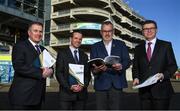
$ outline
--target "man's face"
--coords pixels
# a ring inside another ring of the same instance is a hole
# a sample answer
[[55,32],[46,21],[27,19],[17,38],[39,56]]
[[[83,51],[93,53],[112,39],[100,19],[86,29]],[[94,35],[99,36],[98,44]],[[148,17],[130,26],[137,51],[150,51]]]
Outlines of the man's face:
[[103,41],[108,42],[112,40],[114,29],[113,31],[113,26],[111,24],[107,24],[109,25],[104,24],[101,30],[101,34],[103,39]]
[[146,40],[151,40],[155,38],[157,31],[157,30],[154,24],[152,23],[148,23],[150,24],[145,24],[143,27],[143,35],[145,36]]
[[42,40],[43,30],[42,26],[35,24],[34,23],[31,27],[30,29],[29,27],[28,33],[29,37],[33,42],[38,43]]
[[82,40],[82,34],[77,32],[76,32],[72,35],[74,36],[70,38],[71,43],[71,47],[72,45],[75,49],[76,48],[80,47]]

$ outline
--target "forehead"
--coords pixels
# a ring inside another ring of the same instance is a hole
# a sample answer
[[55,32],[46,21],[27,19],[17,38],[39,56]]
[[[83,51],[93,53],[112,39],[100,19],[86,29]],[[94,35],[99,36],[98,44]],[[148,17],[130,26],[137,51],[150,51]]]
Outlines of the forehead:
[[76,37],[82,37],[82,34],[80,33],[76,32],[74,33],[73,34],[73,38]]
[[112,29],[113,28],[112,24],[104,24],[102,27],[102,29]]
[[146,28],[151,27],[155,27],[155,24],[153,23],[147,23],[149,24],[145,24],[144,23],[143,28],[145,28],[148,27]]
[[35,28],[42,28],[42,26],[37,24],[33,24],[30,28],[34,29]]

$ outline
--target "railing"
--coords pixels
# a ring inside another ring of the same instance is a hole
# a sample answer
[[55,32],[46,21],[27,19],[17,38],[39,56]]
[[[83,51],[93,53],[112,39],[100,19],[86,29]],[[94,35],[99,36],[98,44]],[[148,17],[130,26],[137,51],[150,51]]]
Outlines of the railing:
[[135,22],[132,22],[133,27],[135,27],[141,30],[142,30],[142,26],[139,24]]
[[92,8],[87,7],[83,8],[78,8],[67,10],[65,10],[57,12],[52,13],[51,17],[52,15],[52,19],[53,17],[62,16],[65,14],[66,15],[70,15],[70,14],[74,15],[79,14],[91,14],[95,15],[93,14],[104,16],[108,18],[110,18],[110,13],[104,10],[96,8]]
[[144,37],[141,35],[137,33],[133,32],[132,33],[132,37],[138,38],[139,39],[144,40]]
[[132,32],[125,28],[123,28],[122,34],[125,35],[125,34],[130,36],[131,38],[132,36]]
[[122,18],[122,23],[128,23],[131,27],[132,25],[132,21],[128,18],[124,16]]

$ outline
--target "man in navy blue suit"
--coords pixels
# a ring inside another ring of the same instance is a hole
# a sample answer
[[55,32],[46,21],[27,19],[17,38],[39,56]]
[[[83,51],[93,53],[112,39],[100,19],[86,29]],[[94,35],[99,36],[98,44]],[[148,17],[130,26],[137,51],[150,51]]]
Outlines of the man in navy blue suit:
[[95,77],[94,85],[96,96],[96,101],[97,109],[101,110],[104,109],[104,110],[109,109],[120,109],[120,104],[122,93],[122,89],[127,87],[127,82],[125,74],[126,69],[129,67],[130,60],[127,47],[126,46],[124,42],[117,40],[113,39],[114,28],[112,22],[110,21],[106,21],[102,23],[100,32],[102,36],[102,41],[96,43],[91,47],[90,58],[92,59],[96,58],[100,58],[104,59],[107,56],[113,55],[115,56],[119,56],[120,58],[120,62],[116,64],[113,64],[110,68],[105,65],[96,66],[94,63],[93,66],[92,71]]

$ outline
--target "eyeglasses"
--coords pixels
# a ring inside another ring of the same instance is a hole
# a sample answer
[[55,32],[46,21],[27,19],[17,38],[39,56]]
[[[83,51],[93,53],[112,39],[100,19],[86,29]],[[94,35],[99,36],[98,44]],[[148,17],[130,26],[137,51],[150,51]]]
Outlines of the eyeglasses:
[[114,31],[112,30],[102,30],[103,33],[112,33]]
[[150,28],[144,28],[143,30],[144,32],[153,31],[157,28],[156,27],[152,27]]

